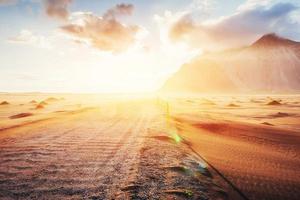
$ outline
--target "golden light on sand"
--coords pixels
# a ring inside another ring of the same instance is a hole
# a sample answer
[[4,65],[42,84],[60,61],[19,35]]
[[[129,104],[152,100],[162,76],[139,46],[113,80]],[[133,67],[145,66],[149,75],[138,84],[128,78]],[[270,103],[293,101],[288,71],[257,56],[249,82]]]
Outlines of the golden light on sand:
[[228,199],[233,200],[250,199],[300,200],[300,34],[300,0],[240,0],[236,1],[206,0],[127,1],[117,0],[0,0],[0,199],[211,199]]
[[[50,191],[61,183],[61,179],[65,180],[66,191],[61,192],[57,189],[59,196],[63,198],[73,190],[74,182],[93,194],[93,184],[82,184],[82,179],[94,183],[108,179],[107,171],[111,172],[112,177],[117,176],[116,183],[120,180],[126,181],[137,176],[147,185],[149,179],[146,173],[160,181],[165,181],[163,174],[172,174],[172,179],[168,179],[168,185],[162,187],[164,191],[199,197],[204,194],[196,192],[203,190],[202,182],[210,183],[211,179],[221,175],[226,177],[247,196],[281,195],[294,197],[290,192],[281,192],[278,187],[288,191],[299,185],[298,171],[299,159],[294,159],[299,153],[299,128],[299,114],[295,108],[299,106],[299,96],[224,96],[213,96],[183,97],[177,98],[139,95],[53,94],[37,93],[29,94],[0,94],[0,113],[0,161],[4,167],[0,168],[5,180],[11,176],[6,169],[16,166],[15,182],[33,185],[40,185]],[[36,173],[37,169],[40,178],[50,180],[52,184],[35,179],[26,179],[29,173]],[[185,190],[168,190],[169,185],[178,184],[188,184]],[[39,188],[33,190],[25,188],[27,197],[39,195]],[[268,191],[252,184],[248,193],[249,183],[258,183],[270,185]],[[11,192],[11,181],[4,181],[1,186],[7,191]],[[276,181],[291,182],[291,185],[278,185]],[[219,195],[212,189],[207,194]],[[219,170],[219,175],[213,170],[212,166]],[[226,188],[222,188],[226,194],[231,195]],[[48,191],[45,195],[50,198],[52,193]],[[214,182],[214,186],[209,184],[207,188],[216,187]],[[125,188],[136,187],[129,184]],[[54,170],[55,175],[47,173]],[[111,187],[106,182],[105,187]],[[125,192],[121,187],[120,193]],[[143,189],[142,194],[148,191]]]

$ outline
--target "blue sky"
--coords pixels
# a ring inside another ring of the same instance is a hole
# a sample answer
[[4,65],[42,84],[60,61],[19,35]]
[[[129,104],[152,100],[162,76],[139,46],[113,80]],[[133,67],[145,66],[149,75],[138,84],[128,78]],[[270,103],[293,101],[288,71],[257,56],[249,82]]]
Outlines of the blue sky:
[[211,51],[248,45],[264,34],[271,32],[295,40],[300,40],[300,23],[299,2],[295,0],[229,0],[225,1],[217,0],[132,0],[128,1],[106,0],[0,0],[0,91],[23,92],[39,91],[46,92],[146,92],[155,90],[161,86],[166,79],[179,69],[181,65],[198,55],[207,50]]

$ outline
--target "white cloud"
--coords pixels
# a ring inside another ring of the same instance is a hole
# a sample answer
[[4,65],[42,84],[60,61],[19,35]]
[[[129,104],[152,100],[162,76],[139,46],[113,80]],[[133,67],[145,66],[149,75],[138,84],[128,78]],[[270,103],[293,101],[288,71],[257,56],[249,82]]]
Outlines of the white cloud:
[[240,5],[237,10],[240,11],[247,10],[255,8],[259,6],[265,6],[269,5],[273,2],[275,1],[273,0],[247,0],[244,4]]
[[214,0],[193,0],[191,4],[188,6],[188,10],[195,10],[203,12],[206,14],[212,11],[214,8],[216,4],[216,1]]
[[136,25],[130,25],[124,24],[117,18],[124,16],[132,14],[133,10],[133,5],[129,4],[118,4],[104,13],[103,16],[97,16],[92,13],[84,12],[76,12],[71,15],[70,23],[61,27],[61,29],[67,34],[74,37],[74,41],[85,43],[103,51],[108,51],[116,53],[119,53],[124,51],[135,45],[138,40],[142,38],[144,32],[146,32],[145,29]]
[[48,38],[44,36],[38,35],[34,35],[31,31],[24,29],[25,30],[21,30],[19,34],[17,36],[9,38],[8,41],[12,43],[21,44],[31,45],[36,47],[48,49],[52,48],[52,46]]
[[296,35],[300,33],[300,23],[291,18],[293,13],[298,10],[297,6],[290,3],[269,3],[272,1],[261,1],[258,4],[256,0],[250,0],[245,5],[238,8],[237,12],[229,16],[223,17],[218,19],[199,21],[189,14],[190,13],[184,15],[174,23],[169,25],[169,36],[174,42],[183,41],[193,46],[208,50],[212,50],[236,47],[249,44],[262,35],[267,33],[274,32],[282,36],[292,38],[296,37]]

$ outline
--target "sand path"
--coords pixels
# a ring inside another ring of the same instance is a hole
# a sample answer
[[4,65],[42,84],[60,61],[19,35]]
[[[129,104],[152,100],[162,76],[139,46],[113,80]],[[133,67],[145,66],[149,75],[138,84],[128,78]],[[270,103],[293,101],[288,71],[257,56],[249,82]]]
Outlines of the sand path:
[[[218,177],[210,177],[200,174],[196,175],[198,158],[194,155],[182,144],[157,140],[151,137],[162,133],[161,113],[154,105],[140,107],[136,106],[118,108],[118,106],[109,112],[93,110],[29,125],[1,131],[0,136],[0,197],[4,199],[141,199],[152,199],[171,198],[184,199],[188,198],[199,199],[219,198],[224,199],[229,198],[224,188],[218,185]],[[187,174],[185,168],[189,170]]]

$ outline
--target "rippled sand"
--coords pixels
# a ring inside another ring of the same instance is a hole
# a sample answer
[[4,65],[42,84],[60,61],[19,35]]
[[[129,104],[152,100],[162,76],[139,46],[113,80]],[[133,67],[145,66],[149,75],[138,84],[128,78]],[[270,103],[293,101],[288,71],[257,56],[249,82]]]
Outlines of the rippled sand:
[[297,199],[300,190],[299,157],[300,150],[299,121],[300,98],[296,96],[236,96],[214,96],[186,98],[144,97],[80,95],[34,94],[0,94],[0,101],[8,102],[0,106],[0,198],[11,199],[185,199]]
[[[191,143],[191,148],[201,155],[225,177],[248,199],[299,199],[300,193],[300,106],[300,96],[274,96],[270,97],[262,96],[247,97],[249,96],[231,97],[227,96],[225,97],[210,97],[209,101],[214,102],[214,104],[203,104],[203,98],[183,99],[172,100],[172,104],[173,122],[182,136]],[[237,105],[229,108],[229,104]],[[204,102],[208,102],[207,98]]]
[[[198,162],[204,162],[183,143],[175,140],[169,135],[165,118],[164,108],[157,104],[156,100],[120,99],[96,97],[82,98],[75,96],[67,96],[65,100],[49,101],[47,96],[14,97],[0,96],[11,103],[0,108],[1,114],[0,129],[0,198],[9,199],[170,199],[174,198],[179,199],[191,198],[196,199],[224,199],[228,197],[227,191],[231,189],[212,171],[208,176],[209,168],[205,168],[205,172],[199,170]],[[35,106],[41,101],[45,101],[43,109],[36,110]],[[162,141],[161,137],[170,138]]]

